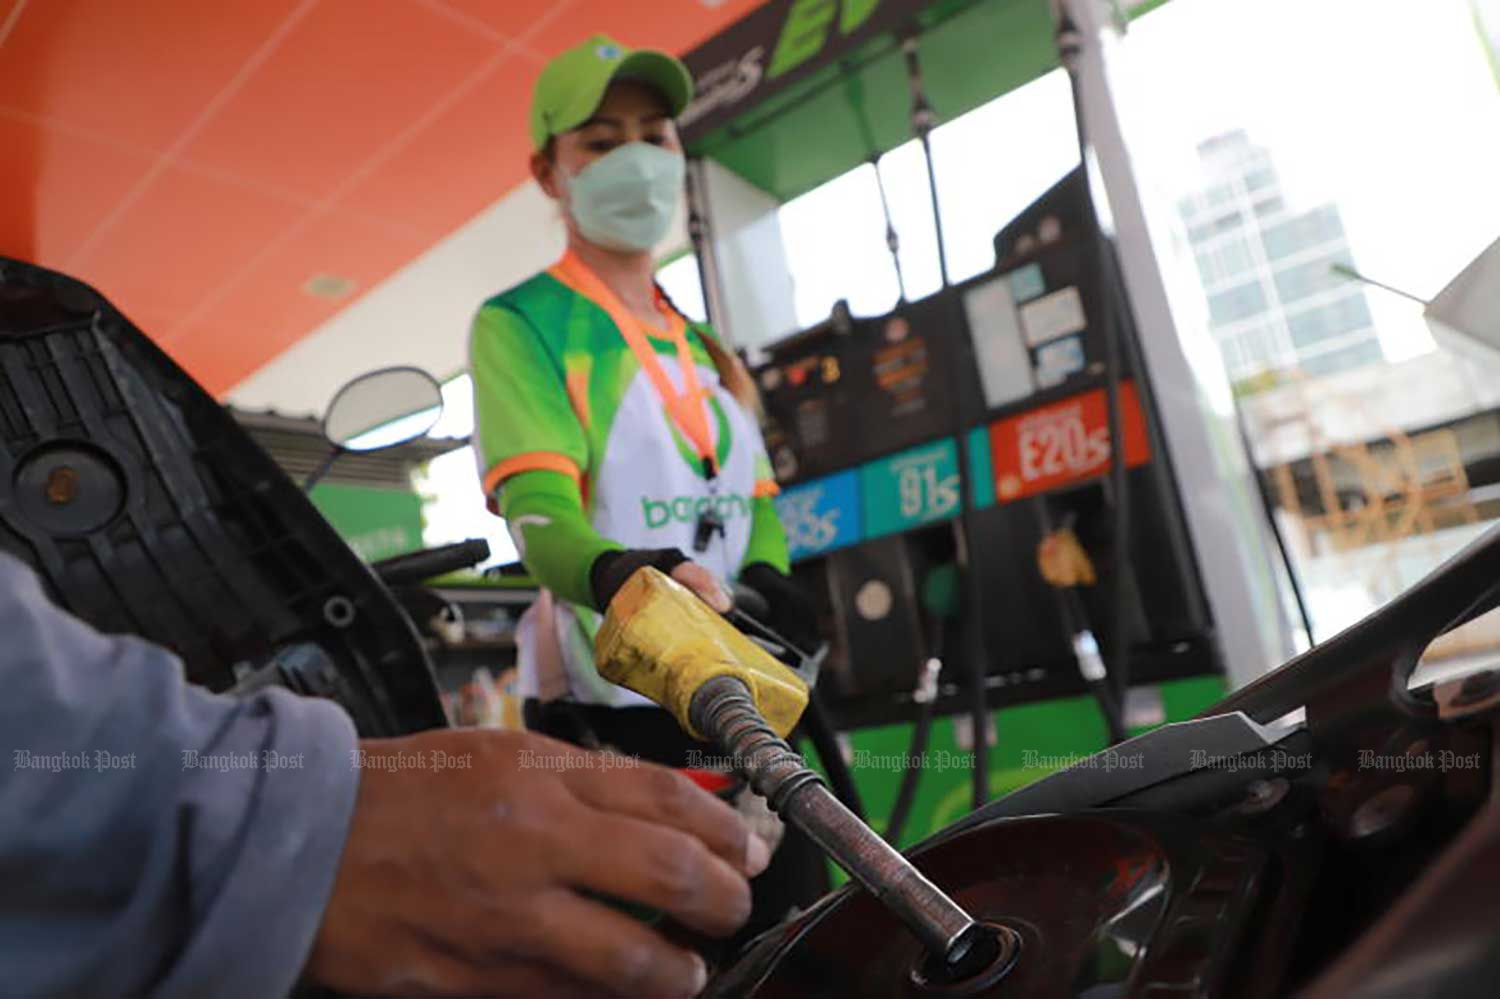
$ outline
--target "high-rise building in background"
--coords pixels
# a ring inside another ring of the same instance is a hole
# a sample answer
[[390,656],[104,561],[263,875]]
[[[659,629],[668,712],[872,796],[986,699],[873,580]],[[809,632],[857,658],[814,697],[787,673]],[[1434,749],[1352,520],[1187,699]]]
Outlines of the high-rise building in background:
[[1268,151],[1251,143],[1244,131],[1233,131],[1202,142],[1198,149],[1203,168],[1204,186],[1179,203],[1209,306],[1211,327],[1231,380],[1246,391],[1275,382],[1275,374],[1297,369],[1309,376],[1329,374],[1384,360],[1362,286],[1333,271],[1334,264],[1354,265],[1337,207],[1332,201],[1301,211],[1288,206]]

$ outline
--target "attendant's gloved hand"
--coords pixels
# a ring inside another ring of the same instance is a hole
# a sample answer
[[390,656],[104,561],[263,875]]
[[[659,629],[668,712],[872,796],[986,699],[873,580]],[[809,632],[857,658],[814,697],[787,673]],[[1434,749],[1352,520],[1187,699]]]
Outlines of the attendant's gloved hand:
[[633,549],[608,551],[597,557],[590,571],[590,583],[595,598],[594,607],[601,612],[605,611],[616,593],[637,570],[646,566],[654,567],[688,588],[719,613],[727,613],[732,605],[730,597],[723,586],[709,569],[691,560],[677,548],[651,550]]
[[811,601],[798,584],[771,565],[763,562],[757,562],[742,569],[739,575],[740,581],[763,596],[769,608],[769,614],[763,623],[796,646],[802,653],[811,654],[822,644],[817,617]]

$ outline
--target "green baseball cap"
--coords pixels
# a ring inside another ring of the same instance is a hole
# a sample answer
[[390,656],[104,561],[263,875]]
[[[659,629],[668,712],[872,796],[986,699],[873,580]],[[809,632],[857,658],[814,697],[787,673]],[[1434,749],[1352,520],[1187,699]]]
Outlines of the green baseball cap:
[[662,51],[647,49],[630,49],[601,34],[554,57],[543,69],[535,86],[529,121],[534,147],[541,150],[551,137],[578,127],[588,120],[597,109],[610,82],[621,77],[639,80],[657,89],[667,101],[670,113],[675,117],[685,109],[693,95],[693,80],[686,67],[676,58]]

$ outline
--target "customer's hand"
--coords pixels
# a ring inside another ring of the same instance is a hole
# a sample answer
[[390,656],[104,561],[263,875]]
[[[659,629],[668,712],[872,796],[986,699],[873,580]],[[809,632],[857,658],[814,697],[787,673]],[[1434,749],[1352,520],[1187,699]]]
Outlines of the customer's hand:
[[[733,810],[673,771],[651,764],[591,753],[531,733],[445,730],[398,739],[366,741],[357,802],[334,889],[305,972],[307,979],[352,994],[567,995],[692,996],[702,989],[707,973],[700,957],[669,943],[643,923],[579,893],[587,890],[660,909],[686,926],[714,935],[729,935],[748,918],[751,902],[747,879],[766,867],[768,852]],[[434,761],[470,766],[432,767]]]

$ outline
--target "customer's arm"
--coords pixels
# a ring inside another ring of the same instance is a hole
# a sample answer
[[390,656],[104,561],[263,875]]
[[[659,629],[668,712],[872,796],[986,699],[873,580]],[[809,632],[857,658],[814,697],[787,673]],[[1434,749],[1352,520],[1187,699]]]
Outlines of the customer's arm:
[[740,926],[750,911],[747,878],[764,870],[770,854],[730,808],[665,768],[588,753],[523,732],[442,731],[357,744],[348,717],[333,704],[273,689],[238,703],[188,686],[174,657],[137,639],[105,637],[50,605],[30,571],[0,554],[0,726],[6,752],[0,771],[0,994],[279,997],[305,968],[309,980],[355,994],[694,995],[707,977],[701,960],[641,924],[579,893],[588,890],[659,908],[692,929],[723,936]]
[[31,572],[9,556],[0,555],[0,795],[0,991],[17,995],[277,996],[292,986],[310,949],[334,880],[358,786],[350,752],[356,747],[353,725],[336,705],[272,689],[243,702],[210,695],[184,682],[179,662],[165,651],[135,639],[103,636],[51,605]]

